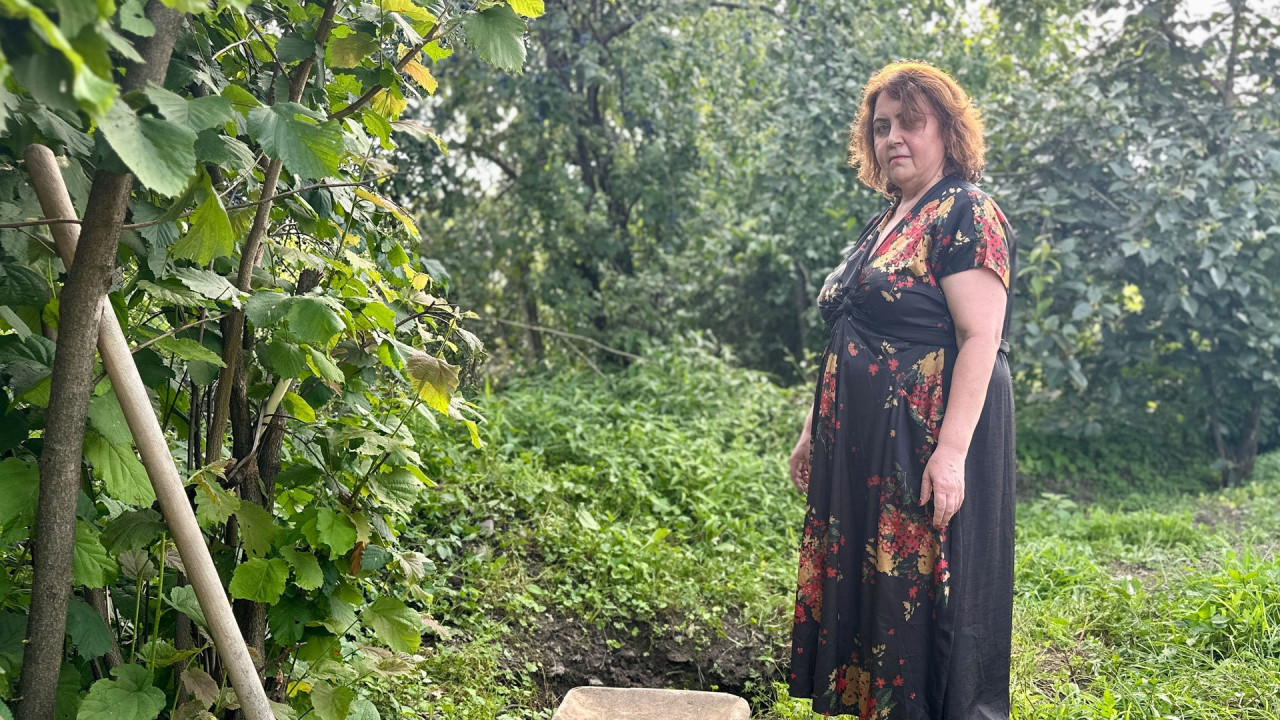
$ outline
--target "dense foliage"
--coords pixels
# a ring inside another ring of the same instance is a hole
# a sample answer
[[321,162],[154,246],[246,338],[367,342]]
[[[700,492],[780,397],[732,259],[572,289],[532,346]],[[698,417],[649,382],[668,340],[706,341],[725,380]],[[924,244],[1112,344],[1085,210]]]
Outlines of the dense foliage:
[[[124,328],[212,552],[279,717],[378,717],[361,679],[404,673],[404,657],[420,647],[426,557],[400,543],[419,496],[430,484],[407,423],[467,427],[449,441],[479,443],[475,409],[457,393],[459,366],[483,351],[459,307],[441,298],[439,275],[412,252],[420,233],[411,217],[383,194],[396,137],[437,137],[428,126],[400,118],[410,99],[433,93],[451,54],[472,52],[505,71],[517,71],[524,59],[525,16],[539,15],[541,2],[443,2],[175,3],[180,27],[163,82],[124,92],[148,41],[159,42],[173,13],[157,2],[39,3],[5,0],[2,17],[0,220],[10,224],[0,237],[0,370],[4,399],[0,450],[4,580],[0,593],[0,698],[13,698],[24,654],[24,626],[33,607],[31,568],[37,484],[55,357],[72,333],[59,333],[62,266],[45,227],[28,221],[44,216],[19,161],[28,143],[43,143],[56,150],[77,213],[94,215],[95,197],[114,173],[136,176],[107,300]],[[56,691],[59,717],[148,720],[164,709],[187,718],[236,708],[173,548],[110,381],[99,380],[91,391],[74,540],[74,596],[67,610],[68,650],[60,677],[35,683]],[[229,421],[232,448],[222,451]],[[82,245],[94,234],[86,221]]]
[[633,351],[642,337],[672,339],[691,329],[709,330],[747,364],[789,381],[803,376],[824,335],[812,301],[825,274],[882,200],[860,185],[845,164],[844,144],[862,83],[889,58],[921,57],[951,71],[972,93],[989,126],[987,186],[1013,221],[1020,243],[1013,358],[1023,404],[1051,403],[1044,430],[1069,438],[1096,437],[1134,423],[1155,424],[1180,437],[1186,425],[1209,443],[1205,456],[1229,483],[1247,477],[1253,453],[1277,441],[1275,276],[1280,133],[1277,125],[1278,17],[1265,3],[1237,2],[1198,15],[1171,1],[1073,2],[947,3],[810,2],[781,4],[553,2],[530,36],[536,51],[524,76],[496,79],[478,67],[463,72],[424,107],[442,131],[461,138],[449,156],[425,158],[396,188],[431,228],[423,250],[470,279],[457,295],[482,312],[499,373],[519,372],[554,360],[576,362],[580,351],[607,363],[614,355],[554,333],[569,331],[616,348]]
[[[25,688],[41,691],[60,720],[239,717],[240,711],[111,383],[95,358],[83,301],[118,318],[277,718],[546,717],[558,690],[593,681],[718,687],[744,693],[775,719],[808,716],[781,691],[801,504],[785,483],[784,460],[809,400],[810,359],[825,336],[810,299],[862,223],[883,204],[845,167],[847,127],[866,77],[888,59],[921,57],[948,69],[974,94],[989,126],[988,185],[1020,237],[1014,346],[1021,419],[1016,702],[1024,717],[1274,717],[1278,649],[1277,456],[1254,457],[1280,442],[1280,252],[1280,17],[1264,3],[1239,0],[1199,17],[1175,0],[689,2],[541,0],[0,0],[0,718]],[[78,217],[81,247],[102,262],[63,266],[23,157],[33,143],[52,147]],[[42,591],[35,562],[61,531],[72,597]],[[1258,481],[1217,495],[1168,499],[1162,494],[1244,482]],[[58,493],[57,451],[72,456],[71,492]],[[50,496],[65,507],[67,524],[41,525]],[[29,662],[36,647],[54,649],[51,667]],[[1121,503],[1116,511],[1075,504],[1085,497]],[[163,72],[143,81],[144,56]]]

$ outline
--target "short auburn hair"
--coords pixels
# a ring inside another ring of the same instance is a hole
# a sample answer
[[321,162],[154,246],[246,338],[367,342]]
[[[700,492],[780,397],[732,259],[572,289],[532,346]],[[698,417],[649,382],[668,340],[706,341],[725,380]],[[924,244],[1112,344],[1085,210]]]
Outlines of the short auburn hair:
[[945,149],[944,173],[959,173],[968,181],[977,182],[981,177],[985,162],[984,125],[979,113],[966,92],[949,74],[927,63],[916,61],[893,62],[875,73],[864,87],[862,99],[855,119],[850,128],[848,166],[858,168],[858,177],[866,185],[892,198],[900,197],[900,189],[890,183],[875,156],[873,130],[874,108],[881,93],[903,104],[904,121],[910,123],[929,113],[935,114],[939,122],[939,130]]

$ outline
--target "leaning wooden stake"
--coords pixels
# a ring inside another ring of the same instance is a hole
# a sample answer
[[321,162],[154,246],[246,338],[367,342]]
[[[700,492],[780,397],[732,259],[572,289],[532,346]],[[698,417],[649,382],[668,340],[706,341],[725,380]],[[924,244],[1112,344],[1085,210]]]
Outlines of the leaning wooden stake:
[[[274,720],[269,703],[209,552],[126,340],[115,314],[105,302],[97,347],[110,377],[167,523],[223,664],[227,671],[244,715],[249,720]],[[31,144],[25,151],[27,169],[47,219],[76,219],[76,214],[52,151],[43,145]],[[66,267],[71,267],[79,234],[79,225],[64,223],[50,226],[59,253]]]

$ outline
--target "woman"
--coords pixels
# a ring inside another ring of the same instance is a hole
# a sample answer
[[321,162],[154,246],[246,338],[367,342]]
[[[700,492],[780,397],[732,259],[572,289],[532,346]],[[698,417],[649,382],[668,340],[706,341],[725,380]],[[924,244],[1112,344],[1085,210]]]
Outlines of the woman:
[[812,698],[815,712],[874,718],[947,720],[1008,718],[1013,565],[1014,485],[1013,404],[1006,345],[1014,237],[1000,209],[972,183],[980,177],[985,155],[982,123],[965,93],[948,74],[923,63],[892,63],[868,82],[850,137],[850,162],[863,182],[894,201],[865,228],[846,259],[827,278],[817,300],[830,332],[815,400],[790,460],[792,481],[808,498],[801,547],[790,678],[791,696]]

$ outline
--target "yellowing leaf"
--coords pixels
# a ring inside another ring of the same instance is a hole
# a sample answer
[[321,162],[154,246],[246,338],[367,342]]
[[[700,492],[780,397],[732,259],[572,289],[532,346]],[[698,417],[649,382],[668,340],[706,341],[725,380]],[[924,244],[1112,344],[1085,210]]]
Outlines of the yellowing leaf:
[[436,16],[425,8],[417,5],[411,0],[380,0],[380,9],[384,12],[395,12],[409,20],[416,32],[427,33],[437,21]]
[[408,62],[402,70],[408,74],[421,86],[430,94],[434,94],[438,85],[437,81],[428,68],[424,66],[415,59]]
[[450,397],[459,384],[459,368],[424,352],[415,352],[409,356],[407,363],[407,372],[418,396],[430,407],[443,414],[448,414]]
[[545,12],[544,0],[508,0],[509,4],[516,13],[528,18],[536,18],[542,16]]
[[380,91],[371,99],[370,108],[376,112],[391,120],[397,120],[404,110],[408,102],[398,90],[394,89]]
[[420,237],[419,231],[412,219],[405,211],[392,201],[365,188],[359,186],[356,190],[357,196],[391,212],[405,227],[414,237]]
[[375,54],[379,46],[377,39],[364,33],[357,32],[343,37],[335,37],[330,40],[326,49],[326,62],[331,67],[342,67],[346,68],[358,66],[363,60]]

